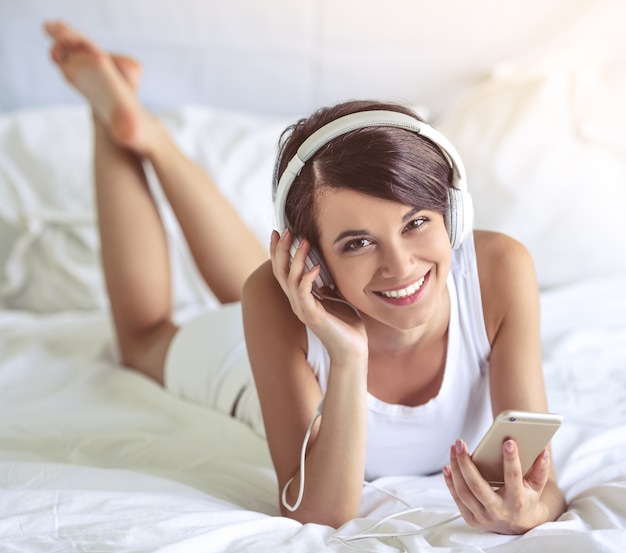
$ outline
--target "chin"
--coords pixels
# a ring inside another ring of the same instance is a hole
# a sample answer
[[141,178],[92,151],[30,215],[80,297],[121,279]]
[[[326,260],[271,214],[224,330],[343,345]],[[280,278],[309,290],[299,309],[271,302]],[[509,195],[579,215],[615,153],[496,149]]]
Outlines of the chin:
[[412,330],[420,327],[426,324],[432,317],[424,313],[417,314],[413,313],[397,314],[391,316],[387,313],[374,312],[370,310],[371,311],[360,311],[363,317],[375,323],[383,326],[401,331]]

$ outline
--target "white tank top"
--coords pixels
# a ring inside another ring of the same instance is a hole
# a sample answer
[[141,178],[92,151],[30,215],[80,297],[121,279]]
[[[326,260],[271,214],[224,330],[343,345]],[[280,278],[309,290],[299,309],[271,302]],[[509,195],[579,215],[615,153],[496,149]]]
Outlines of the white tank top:
[[[448,464],[450,447],[458,437],[464,439],[472,451],[493,419],[489,394],[488,373],[490,348],[485,327],[477,269],[473,236],[471,233],[459,249],[453,250],[451,270],[447,280],[450,303],[450,315],[446,361],[442,385],[436,397],[419,406],[409,406],[386,403],[368,393],[368,428],[366,452],[366,480],[393,475],[426,475],[439,472],[444,464]],[[315,334],[307,328],[308,346],[307,359],[320,385],[322,393],[326,393],[330,363],[328,352]]]

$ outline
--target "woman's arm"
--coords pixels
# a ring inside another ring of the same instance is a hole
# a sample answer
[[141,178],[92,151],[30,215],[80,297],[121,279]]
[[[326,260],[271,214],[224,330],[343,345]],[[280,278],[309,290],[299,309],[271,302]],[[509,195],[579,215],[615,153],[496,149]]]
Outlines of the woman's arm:
[[[300,319],[307,321],[326,346],[333,344],[342,346],[329,348],[331,363],[328,385],[320,421],[313,429],[306,456],[304,494],[300,506],[292,513],[281,504],[282,514],[301,521],[322,523],[337,527],[358,514],[364,475],[366,428],[367,343],[363,332],[354,330],[329,312],[310,293],[313,274],[304,274],[302,253],[297,255],[291,267],[288,262],[288,239],[280,242],[275,235],[271,247],[275,271],[278,266],[284,275],[282,284],[288,289],[289,298],[274,275],[270,263],[263,264],[246,283],[243,296],[243,310],[247,347],[260,400],[268,442],[278,481],[280,494],[289,480],[287,500],[291,506],[296,502],[300,481],[300,453],[306,430],[315,414],[322,397],[319,386],[307,361],[307,343],[305,325]],[[341,330],[352,333],[353,342],[343,339]],[[298,298],[299,288],[306,292]]]
[[[490,381],[493,416],[506,409],[513,409],[540,412],[548,410],[541,360],[539,293],[533,262],[525,247],[511,238],[501,234],[477,231],[475,237],[478,267],[486,329],[491,344],[490,367]],[[566,509],[564,498],[557,484],[548,449],[534,464],[526,476],[522,475],[516,443],[509,441],[503,445],[505,485],[496,492],[482,478],[471,461],[465,444],[459,442],[452,448],[450,470],[444,470],[446,482],[466,521],[471,525],[502,533],[522,533],[539,524],[556,519]]]

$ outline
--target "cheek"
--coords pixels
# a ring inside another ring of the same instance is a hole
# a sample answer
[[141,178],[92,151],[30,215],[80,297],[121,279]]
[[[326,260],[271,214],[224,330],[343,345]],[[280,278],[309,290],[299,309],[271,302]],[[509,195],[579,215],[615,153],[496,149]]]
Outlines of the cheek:
[[372,269],[367,262],[352,258],[349,262],[330,259],[327,266],[330,271],[336,286],[336,291],[345,299],[353,298],[356,299],[359,294],[366,286],[370,282],[372,274]]
[[447,276],[450,270],[452,259],[452,250],[447,233],[443,238],[439,239],[427,252],[424,252],[424,259],[434,265],[440,278],[445,279]]
[[429,232],[427,239],[419,244],[418,249],[422,258],[447,266],[451,265],[452,251],[449,234],[446,229],[442,217],[438,225]]
[[331,273],[334,282],[339,292],[340,291],[347,291],[351,285],[354,286],[358,281],[360,274],[359,270],[354,272],[346,270],[343,264],[339,264],[331,260],[329,265],[327,265]]

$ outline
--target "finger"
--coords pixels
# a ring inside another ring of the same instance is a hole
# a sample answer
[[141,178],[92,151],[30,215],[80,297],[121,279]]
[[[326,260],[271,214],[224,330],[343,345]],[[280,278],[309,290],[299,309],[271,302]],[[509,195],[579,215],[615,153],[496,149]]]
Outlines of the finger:
[[544,449],[534,462],[527,474],[526,474],[525,479],[528,485],[539,494],[541,494],[546,485],[549,478],[551,467],[550,456],[548,450]]
[[489,501],[495,498],[492,487],[483,477],[471,458],[466,444],[462,440],[458,440],[455,444],[457,452],[457,456],[459,467],[468,486],[474,495],[483,506]]
[[289,251],[293,241],[293,236],[290,230],[287,228],[280,233],[277,244],[277,253],[282,255],[288,259],[289,257]]
[[[298,291],[302,299],[309,299],[315,297],[312,293],[314,289],[315,282],[320,273],[320,268],[318,264],[309,270],[305,268],[305,271],[301,278],[299,287]],[[318,300],[321,298],[317,298]]]
[[312,266],[308,255],[310,251],[310,243],[301,238],[295,253],[292,246],[291,251],[293,255],[291,262],[290,278],[294,279],[292,283],[303,306],[312,309],[316,307],[321,297],[314,298],[315,283],[320,273],[321,267],[317,264]]
[[481,518],[485,508],[485,491],[481,485],[485,485],[488,491],[492,492],[489,486],[482,477],[471,460],[466,444],[461,440],[457,440],[451,449],[451,461],[452,477],[456,491],[460,499],[472,512],[474,517]]
[[291,231],[287,231],[277,240],[274,253],[275,265],[274,272],[282,288],[289,300],[293,311],[306,324],[313,322],[309,319],[318,309],[318,302],[312,293],[315,281],[319,275],[320,267],[316,266],[309,269],[310,264],[307,264],[307,257],[311,247],[307,240],[300,238],[292,239]]
[[289,269],[289,259],[290,261],[289,251],[291,244],[291,233],[286,229],[279,235],[275,230],[272,234],[272,240],[270,250],[273,271],[274,275],[285,290],[287,276]]
[[523,474],[517,445],[515,441],[511,439],[507,439],[502,443],[503,465],[503,475],[505,486],[508,492],[521,494],[523,490]]
[[[453,478],[451,465],[444,466],[442,471],[446,485],[450,494],[464,519],[469,525],[473,526],[475,523],[475,518],[472,512],[462,501],[455,487]],[[456,446],[452,446],[451,453],[451,460],[453,455],[452,449]]]
[[280,237],[280,235],[277,230],[272,230],[270,238],[270,254],[272,254],[275,252],[277,243]]
[[[290,264],[288,278],[291,286],[295,289],[301,291],[301,286],[304,275],[308,272],[306,265],[306,261],[310,246],[308,241],[302,238],[292,240],[289,250]],[[310,292],[310,288],[309,286],[308,292]]]

